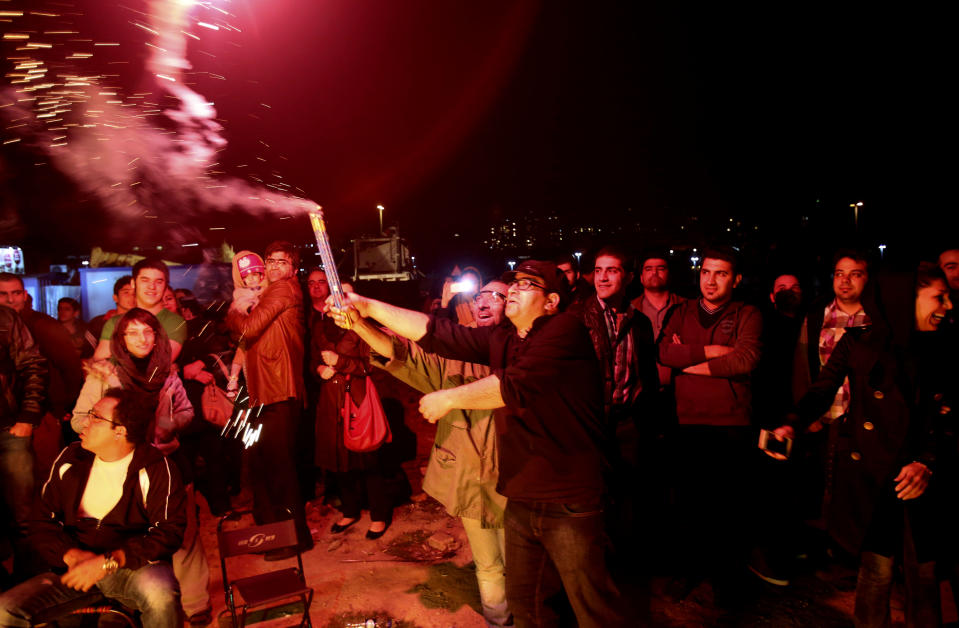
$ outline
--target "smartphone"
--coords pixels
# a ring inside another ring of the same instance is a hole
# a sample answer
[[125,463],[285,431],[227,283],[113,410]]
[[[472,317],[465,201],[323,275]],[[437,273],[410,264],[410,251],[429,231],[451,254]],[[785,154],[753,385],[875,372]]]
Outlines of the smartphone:
[[776,454],[784,458],[789,458],[793,443],[793,439],[787,437],[781,441],[776,439],[772,432],[761,428],[759,438],[759,448],[771,454]]
[[468,278],[451,283],[450,289],[452,293],[471,293],[475,292],[477,288],[476,283],[474,280]]

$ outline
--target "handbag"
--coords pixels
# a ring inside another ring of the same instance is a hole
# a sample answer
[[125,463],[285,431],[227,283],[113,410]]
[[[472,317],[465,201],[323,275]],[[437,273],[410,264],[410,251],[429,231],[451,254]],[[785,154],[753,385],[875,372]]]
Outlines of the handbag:
[[204,419],[211,423],[220,427],[225,426],[232,416],[235,407],[233,402],[226,394],[226,392],[211,382],[205,386],[201,399],[202,410]]
[[370,378],[366,378],[366,393],[363,402],[358,406],[354,403],[351,393],[351,377],[347,376],[346,380],[345,399],[342,411],[344,444],[348,450],[356,452],[368,452],[377,449],[384,443],[392,442],[391,430],[375,386]]
[[[229,398],[224,390],[215,385],[215,381],[205,385],[201,400],[201,409],[205,420],[219,427],[224,427],[232,417],[235,407],[233,401]],[[215,354],[209,354],[214,358],[214,362],[219,366],[225,377],[229,378],[229,372],[219,355]]]

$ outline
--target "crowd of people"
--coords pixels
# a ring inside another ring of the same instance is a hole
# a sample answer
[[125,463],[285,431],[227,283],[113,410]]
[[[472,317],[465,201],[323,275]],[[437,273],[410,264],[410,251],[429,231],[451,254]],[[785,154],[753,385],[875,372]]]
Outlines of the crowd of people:
[[[356,436],[357,425],[384,415],[371,374],[378,368],[422,393],[418,411],[437,428],[422,488],[462,522],[473,556],[484,618],[489,626],[556,626],[573,617],[580,626],[625,626],[643,622],[625,588],[656,571],[671,576],[665,594],[677,601],[708,580],[717,606],[734,610],[744,602],[752,578],[787,587],[800,557],[843,554],[859,562],[853,622],[858,626],[888,626],[896,570],[904,574],[907,625],[940,625],[940,582],[959,594],[959,440],[955,416],[957,327],[951,301],[959,290],[959,248],[949,249],[905,274],[877,272],[860,251],[838,250],[831,268],[831,290],[813,299],[795,269],[771,277],[767,302],[748,303],[736,297],[743,274],[737,250],[715,246],[702,252],[697,294],[688,299],[674,290],[667,253],[602,247],[584,273],[575,259],[529,260],[484,282],[478,268],[459,270],[421,311],[374,298],[372,283],[332,296],[326,272],[316,267],[300,278],[298,250],[288,242],[273,242],[262,254],[244,250],[233,257],[233,301],[202,305],[189,290],[171,287],[168,267],[159,259],[143,259],[113,286],[114,309],[84,323],[77,300],[61,298],[55,319],[32,309],[20,276],[0,273],[0,468],[3,485],[1,556],[0,626],[29,626],[92,590],[137,610],[144,626],[208,625],[212,622],[207,559],[198,530],[197,493],[216,516],[226,514],[247,477],[257,524],[294,519],[299,546],[265,553],[265,561],[281,560],[314,547],[305,512],[321,469],[325,497],[342,513],[327,533],[341,534],[369,515],[368,540],[386,534],[397,502],[384,449],[390,434]],[[253,408],[263,429],[249,447],[221,435],[228,407]]]

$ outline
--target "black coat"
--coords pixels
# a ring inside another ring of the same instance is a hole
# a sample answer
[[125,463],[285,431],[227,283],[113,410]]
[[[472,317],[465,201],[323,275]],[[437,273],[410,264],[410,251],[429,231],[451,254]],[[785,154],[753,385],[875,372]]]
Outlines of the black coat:
[[426,336],[417,341],[424,350],[447,358],[488,365],[500,383],[500,391],[505,405],[494,412],[499,462],[498,492],[511,499],[560,503],[587,503],[599,498],[605,489],[603,472],[608,466],[608,441],[603,423],[601,372],[588,331],[578,317],[568,312],[537,317],[525,338],[519,336],[514,326],[508,321],[492,327],[470,328],[431,316]]
[[0,305],[0,429],[8,429],[18,422],[25,422],[37,426],[45,412],[46,392],[48,378],[47,361],[40,353],[38,346],[20,317],[13,309]]
[[[867,330],[849,330],[840,341],[816,380],[795,407],[790,421],[797,426],[807,426],[828,409],[845,377],[850,379],[850,404],[846,419],[830,425],[830,456],[827,462],[826,517],[831,536],[851,554],[860,551],[880,499],[895,489],[894,479],[906,464],[917,460],[932,468],[935,460],[931,415],[923,410],[914,358],[904,346],[895,344],[887,326],[877,324]],[[914,534],[921,535],[928,499],[924,496],[901,503],[910,519]]]

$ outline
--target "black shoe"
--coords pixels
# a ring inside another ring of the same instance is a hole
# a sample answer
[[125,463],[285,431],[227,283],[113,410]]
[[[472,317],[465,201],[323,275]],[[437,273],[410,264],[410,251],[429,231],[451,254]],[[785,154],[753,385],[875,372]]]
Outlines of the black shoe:
[[266,552],[263,558],[267,561],[278,561],[287,559],[296,556],[298,552],[296,547],[288,547]]
[[375,532],[371,530],[367,530],[365,537],[370,540],[375,540],[381,538],[389,528],[388,524],[384,529],[378,532]]
[[346,524],[341,525],[335,522],[331,528],[331,534],[338,534],[343,532],[358,522],[360,518],[358,518]]

